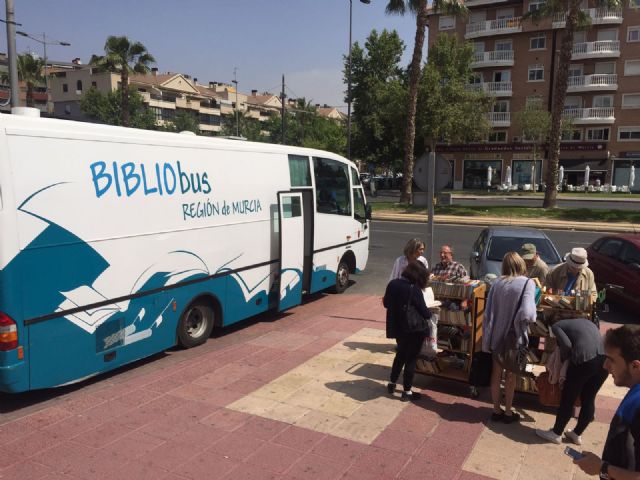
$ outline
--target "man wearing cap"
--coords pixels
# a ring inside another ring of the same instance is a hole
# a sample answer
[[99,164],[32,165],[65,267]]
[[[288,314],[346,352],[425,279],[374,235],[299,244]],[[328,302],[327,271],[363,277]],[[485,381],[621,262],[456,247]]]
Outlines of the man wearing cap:
[[552,289],[554,293],[559,293],[563,291],[568,295],[572,290],[579,291],[589,291],[592,301],[596,299],[597,293],[594,276],[593,272],[588,268],[587,251],[583,248],[579,247],[571,249],[573,250],[565,256],[565,262],[555,268],[547,274],[545,286]]
[[527,268],[527,277],[532,278],[537,278],[542,286],[544,283],[547,275],[549,271],[549,267],[547,265],[538,255],[536,245],[532,243],[526,243],[521,246],[521,256],[525,261]]

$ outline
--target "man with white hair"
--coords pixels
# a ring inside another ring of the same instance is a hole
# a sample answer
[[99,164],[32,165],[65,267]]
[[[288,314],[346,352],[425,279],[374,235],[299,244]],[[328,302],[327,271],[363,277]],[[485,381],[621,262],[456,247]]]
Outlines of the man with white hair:
[[547,274],[545,286],[552,289],[554,293],[569,295],[572,290],[579,291],[588,291],[592,299],[592,301],[596,299],[597,293],[595,281],[593,272],[588,267],[587,252],[584,248],[578,247],[573,249],[565,257],[565,262],[555,268]]

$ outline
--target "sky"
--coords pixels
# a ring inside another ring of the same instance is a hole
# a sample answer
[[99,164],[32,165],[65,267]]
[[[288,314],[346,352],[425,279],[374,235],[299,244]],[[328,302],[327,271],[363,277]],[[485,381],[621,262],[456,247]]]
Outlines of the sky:
[[[48,45],[47,56],[50,60],[69,61],[77,56],[86,64],[93,54],[103,54],[105,40],[110,35],[124,35],[143,44],[154,57],[159,71],[189,74],[205,85],[210,81],[229,83],[234,79],[234,68],[240,92],[249,93],[254,89],[263,92],[280,93],[283,73],[285,77],[287,97],[304,97],[313,103],[344,107],[344,92],[347,88],[342,81],[342,56],[348,52],[349,36],[349,0],[109,0],[15,0],[15,21],[21,24],[17,29],[42,38],[43,32],[48,40],[67,42],[72,46]],[[409,14],[404,17],[385,15],[386,0],[372,0],[369,5],[353,0],[353,41],[362,44],[372,30],[396,30],[405,44],[404,66],[410,61],[415,31],[415,18]],[[33,40],[17,35],[17,53],[33,52],[43,56],[43,45]],[[7,52],[6,33],[0,36],[0,51]]]

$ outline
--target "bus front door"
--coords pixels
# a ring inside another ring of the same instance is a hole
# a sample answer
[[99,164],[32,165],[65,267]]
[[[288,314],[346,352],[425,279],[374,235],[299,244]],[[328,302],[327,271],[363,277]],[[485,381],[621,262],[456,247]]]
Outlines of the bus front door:
[[280,277],[278,310],[281,311],[292,307],[301,303],[303,288],[304,252],[305,239],[304,234],[304,221],[302,192],[282,192],[278,194],[280,233]]

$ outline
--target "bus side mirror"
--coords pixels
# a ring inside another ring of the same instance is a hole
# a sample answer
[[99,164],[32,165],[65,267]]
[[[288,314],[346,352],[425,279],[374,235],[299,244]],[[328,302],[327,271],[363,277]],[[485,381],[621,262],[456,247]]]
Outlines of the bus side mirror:
[[365,219],[367,220],[371,220],[372,218],[372,213],[371,206],[370,204],[366,204],[365,207]]

